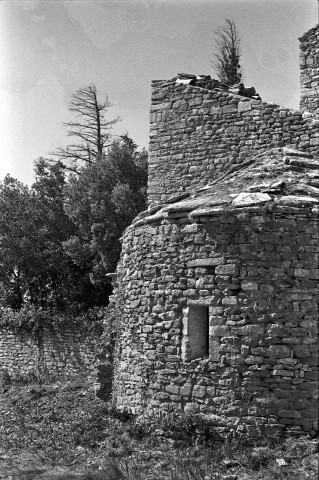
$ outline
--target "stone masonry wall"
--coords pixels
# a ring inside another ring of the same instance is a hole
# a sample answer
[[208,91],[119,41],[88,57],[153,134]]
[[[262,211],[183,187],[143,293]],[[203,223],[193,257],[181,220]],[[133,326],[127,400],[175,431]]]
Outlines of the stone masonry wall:
[[153,81],[152,86],[152,102],[150,118],[150,150],[148,193],[149,203],[164,202],[171,196],[203,186],[228,169],[231,165],[245,162],[251,157],[270,148],[287,145],[313,153],[319,151],[319,118],[283,107],[277,105],[216,90],[210,91],[202,88],[178,84],[172,81]]
[[314,113],[318,113],[319,105],[319,26],[317,26],[305,33],[300,39],[300,70],[301,74],[300,78],[301,82],[301,93],[300,110]]
[[[235,428],[240,432],[257,425],[269,431],[287,429],[291,431],[313,433],[317,428],[318,330],[318,218],[313,214],[299,212],[292,207],[291,213],[246,212],[218,215],[192,223],[176,218],[129,228],[124,235],[122,256],[117,271],[118,277],[114,300],[121,310],[114,379],[114,397],[117,408],[130,410],[137,414],[151,417],[172,410],[204,413],[220,428]],[[183,327],[187,308],[198,305],[209,307],[209,355],[186,362],[182,357]]]
[[6,371],[12,380],[24,380],[36,378],[46,380],[61,377],[71,377],[81,374],[90,375],[95,373],[97,356],[99,348],[101,332],[91,330],[88,332],[81,331],[78,326],[71,326],[64,328],[60,327],[58,332],[52,329],[44,329],[40,339],[31,334],[25,333],[15,333],[6,328],[2,328],[0,332],[0,371]]

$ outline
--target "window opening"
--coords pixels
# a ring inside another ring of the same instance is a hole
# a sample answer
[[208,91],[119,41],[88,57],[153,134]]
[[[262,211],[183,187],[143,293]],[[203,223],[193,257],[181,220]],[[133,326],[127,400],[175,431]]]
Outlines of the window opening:
[[183,320],[182,353],[182,360],[188,361],[210,355],[209,354],[209,307],[205,305],[190,306],[184,309],[183,310]]

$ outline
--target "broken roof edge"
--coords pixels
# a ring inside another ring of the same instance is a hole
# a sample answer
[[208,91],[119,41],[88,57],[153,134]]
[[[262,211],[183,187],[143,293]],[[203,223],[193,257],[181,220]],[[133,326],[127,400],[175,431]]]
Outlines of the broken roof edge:
[[177,76],[167,80],[153,80],[151,83],[152,88],[157,88],[171,85],[176,85],[188,87],[193,87],[197,89],[205,90],[208,92],[217,91],[228,94],[237,95],[240,97],[252,99],[258,101],[262,101],[260,95],[256,91],[254,87],[246,87],[241,83],[231,85],[227,85],[213,78],[209,75],[177,74]]
[[[183,91],[189,90],[207,92],[207,94],[221,94],[226,95],[232,98],[238,98],[242,101],[253,102],[252,105],[270,105],[276,108],[280,109],[289,110],[292,114],[296,113],[301,115],[303,119],[309,123],[319,120],[319,113],[313,112],[304,111],[299,109],[295,109],[269,101],[266,101],[260,98],[253,98],[242,95],[232,92],[228,90],[218,89],[213,89],[213,90],[198,86],[194,85],[178,83],[176,81],[178,77],[174,77],[173,79],[165,80],[152,80],[152,88],[171,87],[179,88],[185,90]],[[152,96],[151,112],[152,111],[156,110],[158,103],[160,106],[163,99],[163,97],[160,93]]]
[[[133,229],[153,224],[164,221],[181,221],[191,223],[205,223],[210,221],[215,217],[220,217],[224,215],[237,215],[242,214],[246,215],[269,214],[284,216],[293,214],[297,214],[309,217],[312,216],[318,221],[319,209],[319,198],[314,199],[309,197],[287,196],[280,201],[275,201],[271,199],[268,201],[263,201],[250,205],[227,205],[212,207],[207,207],[199,208],[193,211],[177,212],[170,213],[159,210],[156,214],[146,216],[142,219],[137,217],[128,229]],[[257,201],[256,196],[252,201]]]
[[[241,212],[252,213],[263,211],[282,214],[301,212],[318,215],[319,211],[319,161],[313,158],[311,154],[288,147],[277,147],[256,155],[242,164],[235,165],[222,175],[205,186],[189,192],[182,192],[172,196],[164,203],[151,205],[134,220],[132,226],[136,227],[168,219],[187,219],[192,222],[227,213],[237,213]],[[269,169],[267,174],[265,166]]]

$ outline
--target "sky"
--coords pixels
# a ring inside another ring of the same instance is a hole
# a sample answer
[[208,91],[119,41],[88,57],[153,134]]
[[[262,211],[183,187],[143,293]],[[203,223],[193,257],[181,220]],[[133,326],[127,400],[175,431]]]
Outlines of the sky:
[[151,99],[151,80],[170,79],[180,72],[215,76],[211,64],[214,53],[215,32],[227,17],[234,20],[240,33],[243,52],[241,62],[243,69],[245,87],[254,86],[263,100],[298,110],[300,93],[299,76],[299,46],[298,37],[318,23],[318,0],[0,0],[0,182],[7,173],[24,183],[32,184],[34,161],[70,141],[63,123],[74,119],[68,110],[69,97],[80,88],[94,83],[102,98],[106,93],[112,105],[107,113],[107,119],[121,118],[112,131],[115,136],[127,132],[140,147],[148,147],[150,97]]

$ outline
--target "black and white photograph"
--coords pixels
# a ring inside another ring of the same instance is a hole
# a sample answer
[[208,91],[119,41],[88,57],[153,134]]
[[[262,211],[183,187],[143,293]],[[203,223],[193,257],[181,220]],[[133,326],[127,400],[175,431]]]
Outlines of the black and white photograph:
[[0,480],[317,480],[319,472],[318,411],[319,235],[319,0],[0,0]]

